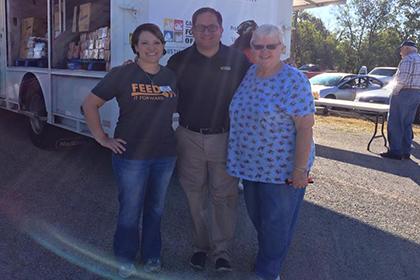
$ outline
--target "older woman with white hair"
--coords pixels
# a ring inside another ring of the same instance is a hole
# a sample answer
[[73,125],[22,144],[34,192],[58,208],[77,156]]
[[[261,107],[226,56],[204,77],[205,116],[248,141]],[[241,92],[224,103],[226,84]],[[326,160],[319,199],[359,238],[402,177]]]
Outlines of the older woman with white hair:
[[245,200],[249,216],[257,232],[259,249],[256,259],[255,272],[260,279],[280,279],[279,274],[288,249],[308,181],[308,174],[314,160],[314,152],[313,131],[315,106],[309,82],[305,76],[295,68],[281,62],[281,56],[286,49],[282,39],[283,35],[277,26],[263,24],[254,31],[251,41],[251,45],[256,64],[251,66],[235,94],[230,105],[230,132],[227,165],[228,173],[243,180]]

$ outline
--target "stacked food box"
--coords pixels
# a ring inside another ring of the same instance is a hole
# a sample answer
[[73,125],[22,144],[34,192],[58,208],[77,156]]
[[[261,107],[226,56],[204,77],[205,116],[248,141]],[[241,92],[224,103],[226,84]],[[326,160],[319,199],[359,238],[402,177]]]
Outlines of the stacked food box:
[[21,48],[20,57],[23,59],[37,59],[46,58],[47,56],[47,40],[46,38],[36,37],[29,37],[27,40],[21,41]]
[[21,23],[21,27],[20,48],[19,57],[22,59],[39,59],[47,57],[47,47],[48,47],[46,35],[47,31],[47,25],[45,20],[33,17],[24,18]]
[[108,26],[102,27],[92,32],[86,32],[80,33],[80,37],[78,42],[70,42],[67,57],[69,59],[74,59],[78,58],[83,59],[103,60],[108,63],[110,62],[110,30]]

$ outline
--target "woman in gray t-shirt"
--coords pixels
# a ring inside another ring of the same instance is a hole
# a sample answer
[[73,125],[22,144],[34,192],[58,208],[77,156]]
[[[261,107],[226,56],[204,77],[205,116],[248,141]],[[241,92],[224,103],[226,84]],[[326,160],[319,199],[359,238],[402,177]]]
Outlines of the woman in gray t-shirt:
[[[93,136],[98,143],[113,151],[112,164],[118,187],[119,210],[117,226],[114,238],[114,252],[119,262],[119,273],[121,277],[128,277],[136,273],[134,263],[135,257],[140,246],[139,233],[139,222],[142,211],[143,215],[141,250],[142,259],[148,272],[158,272],[161,268],[160,256],[161,248],[161,239],[160,226],[166,192],[175,164],[175,139],[172,127],[172,115],[176,110],[177,98],[175,74],[167,68],[160,65],[159,61],[164,53],[164,37],[158,26],[148,23],[139,26],[133,33],[131,43],[133,51],[138,57],[137,62],[113,68],[86,98],[83,105],[86,121]],[[107,101],[114,98],[118,101],[119,109],[119,115],[114,137],[110,137],[104,133],[100,122],[99,109]]]

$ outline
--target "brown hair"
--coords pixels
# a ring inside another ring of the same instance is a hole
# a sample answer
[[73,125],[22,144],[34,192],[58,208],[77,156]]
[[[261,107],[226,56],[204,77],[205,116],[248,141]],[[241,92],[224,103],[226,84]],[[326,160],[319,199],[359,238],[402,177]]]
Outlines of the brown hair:
[[[135,55],[136,54],[137,54],[135,47],[137,45],[139,41],[139,37],[142,32],[147,31],[151,33],[157,37],[161,42],[164,46],[165,43],[164,36],[160,29],[157,25],[150,23],[146,23],[138,26],[133,33],[131,37],[131,47]],[[165,49],[164,51],[164,55],[166,53]]]
[[197,20],[197,18],[200,14],[207,13],[207,12],[212,14],[215,15],[220,26],[222,26],[222,16],[220,12],[212,8],[208,7],[204,7],[195,11],[192,17],[192,22],[193,26],[194,26]]

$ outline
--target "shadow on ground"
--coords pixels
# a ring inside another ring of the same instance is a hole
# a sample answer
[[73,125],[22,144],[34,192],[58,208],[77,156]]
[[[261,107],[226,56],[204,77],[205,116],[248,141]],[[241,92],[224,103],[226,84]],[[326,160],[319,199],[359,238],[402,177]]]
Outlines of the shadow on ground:
[[[355,152],[317,144],[316,147],[316,156],[324,158],[334,160],[367,168],[400,176],[409,178],[419,185],[420,185],[420,169],[418,164],[413,159],[407,160],[400,160],[386,159],[376,156]],[[411,157],[420,158],[420,145],[416,142],[413,143],[415,148]]]
[[287,280],[300,279],[349,279],[417,279],[420,274],[420,245],[376,228],[352,218],[311,203],[305,202],[302,207],[300,217],[299,224],[292,247],[286,261],[283,274]]
[[[111,169],[109,152],[92,143],[58,151],[43,151],[32,147],[19,126],[19,118],[11,117],[12,125],[7,125],[0,120],[0,129],[7,129],[8,133],[0,137],[0,162],[7,163],[0,170],[1,185],[0,192],[0,273],[3,279],[99,279],[116,277],[115,270],[99,261],[96,257],[101,253],[103,257],[112,256],[112,239],[117,209],[116,198],[117,194]],[[416,280],[420,274],[420,245],[329,209],[327,205],[319,205],[304,201],[294,239],[282,272],[283,280],[357,280],[361,279],[400,280]],[[253,279],[251,272],[257,248],[255,232],[247,216],[242,195],[238,209],[238,222],[232,260],[235,271],[229,274],[219,274],[215,272],[212,263],[208,262],[205,272],[194,272],[187,263],[192,252],[191,243],[191,223],[186,198],[175,178],[167,192],[165,212],[162,225],[164,272],[149,279],[225,279],[234,280]],[[318,145],[318,156],[411,178],[418,183],[414,162],[384,160],[377,157]],[[16,221],[33,217],[47,226],[37,228],[37,239],[22,229]],[[79,245],[83,250],[75,251],[74,245]],[[415,142],[417,153],[420,146]],[[56,252],[66,252],[61,255]]]

